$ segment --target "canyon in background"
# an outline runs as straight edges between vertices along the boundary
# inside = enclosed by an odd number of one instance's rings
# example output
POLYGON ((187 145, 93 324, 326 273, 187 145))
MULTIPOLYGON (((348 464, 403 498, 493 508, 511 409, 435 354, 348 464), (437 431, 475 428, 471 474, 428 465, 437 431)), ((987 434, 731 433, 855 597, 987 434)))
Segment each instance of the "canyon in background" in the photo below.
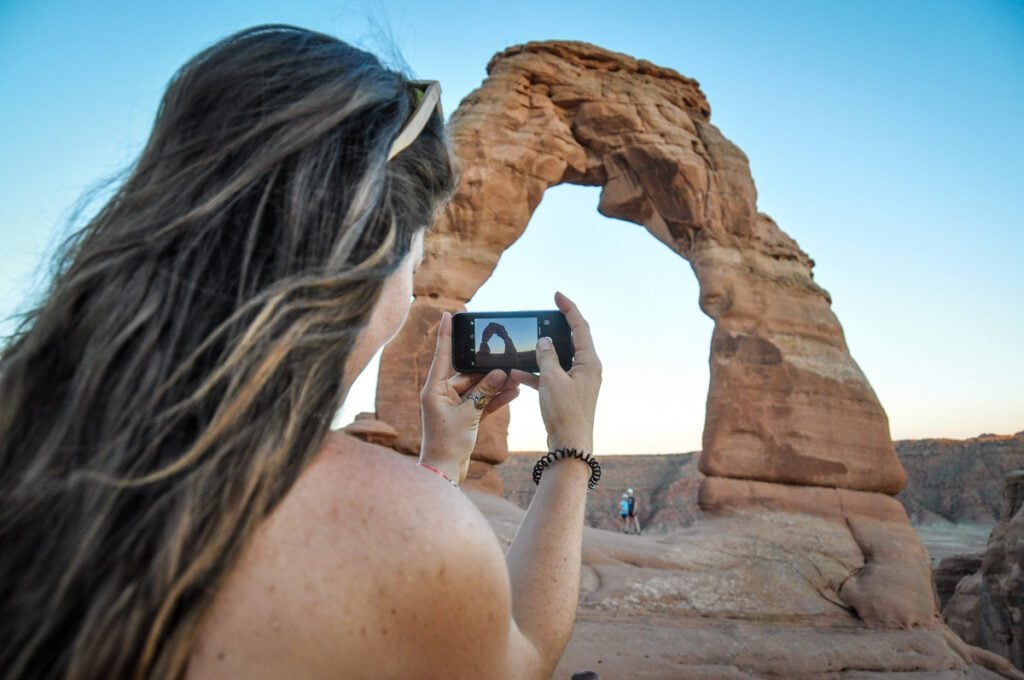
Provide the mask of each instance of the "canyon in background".
MULTIPOLYGON (((903 505, 936 564, 943 558, 960 553, 984 551, 989 534, 998 521, 1005 479, 1012 470, 1024 469, 1024 431, 1011 435, 984 434, 964 440, 942 439, 901 440, 894 442, 897 454, 908 475, 907 485, 896 497, 903 505)), ((587 509, 587 525, 613 531, 619 530, 618 503, 626 488, 633 488, 638 501, 638 517, 645 533, 667 533, 690 525, 699 518, 698 493, 703 476, 698 469, 699 451, 678 454, 601 456, 603 474, 601 486, 591 493, 587 509)), ((514 453, 495 469, 501 477, 504 496, 525 510, 535 488, 529 473, 540 452, 514 453)))

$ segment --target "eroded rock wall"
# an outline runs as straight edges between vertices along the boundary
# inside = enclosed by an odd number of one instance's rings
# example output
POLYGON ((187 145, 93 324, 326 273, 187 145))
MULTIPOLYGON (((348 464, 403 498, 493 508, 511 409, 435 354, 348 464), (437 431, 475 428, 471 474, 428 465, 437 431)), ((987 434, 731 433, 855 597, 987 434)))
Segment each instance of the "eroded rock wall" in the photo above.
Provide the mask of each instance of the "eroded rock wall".
POLYGON ((959 582, 953 595, 943 612, 948 625, 969 643, 996 653, 1008 659, 1018 668, 1024 670, 1024 469, 1011 473, 1006 479, 1000 521, 993 530, 979 570, 959 582))
POLYGON ((999 517, 1005 480, 1010 472, 1024 467, 1024 431, 1009 435, 986 434, 963 440, 941 439, 908 440, 895 442, 897 453, 908 474, 908 483, 898 496, 907 508, 913 521, 920 523, 937 521, 960 522, 973 522, 994 525, 999 517))

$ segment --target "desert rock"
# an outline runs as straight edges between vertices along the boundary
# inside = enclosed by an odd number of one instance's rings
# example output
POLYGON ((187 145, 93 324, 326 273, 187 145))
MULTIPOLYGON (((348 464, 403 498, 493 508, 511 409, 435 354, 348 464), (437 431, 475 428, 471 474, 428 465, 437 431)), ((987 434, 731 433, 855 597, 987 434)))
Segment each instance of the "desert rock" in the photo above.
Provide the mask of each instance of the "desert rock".
POLYGON ((967 642, 1005 657, 1019 668, 1024 669, 1024 469, 1007 476, 1000 520, 993 531, 979 570, 961 581, 943 613, 950 627, 967 642))
MULTIPOLYGON (((382 357, 376 411, 400 433, 395 449, 416 454, 419 440, 419 392, 429 367, 441 311, 460 311, 492 273, 501 255, 523 233, 545 190, 562 182, 601 186, 600 213, 641 225, 690 264, 700 287, 699 307, 715 322, 710 348, 711 371, 702 452, 699 459, 701 521, 663 538, 629 537, 590 529, 585 540, 580 623, 576 647, 571 643, 558 676, 602 662, 602 644, 621 639, 621 625, 640 627, 623 648, 617 677, 862 677, 891 672, 988 677, 989 670, 1019 678, 1004 660, 963 643, 940 619, 927 555, 902 506, 893 497, 907 481, 890 437, 887 417, 870 384, 850 354, 827 292, 813 281, 813 260, 769 217, 759 212, 746 156, 710 122, 710 107, 697 82, 672 70, 583 43, 551 41, 510 47, 492 58, 483 84, 464 99, 450 121, 451 137, 462 167, 459 190, 427 237, 410 318, 382 357), (667 643, 639 659, 646 636, 667 643)), ((484 420, 470 473, 488 493, 473 493, 501 537, 510 537, 523 512, 495 495, 489 468, 507 459, 507 408, 484 420)), ((682 496, 696 487, 695 476, 674 478, 664 493, 682 496)))
MULTIPOLYGON (((849 575, 865 567, 865 553, 841 522, 810 515, 749 509, 726 516, 707 518, 685 529, 659 536, 632 536, 588 528, 584 534, 580 602, 572 638, 552 678, 566 678, 583 669, 597 670, 603 680, 677 680, 681 678, 903 678, 1024 678, 1006 660, 966 644, 941 623, 902 629, 867 627, 840 594, 849 575)), ((491 494, 470 492, 470 496, 491 523, 503 545, 509 545, 524 514, 521 508, 491 494)), ((901 594, 881 592, 884 598, 901 594)))
MULTIPOLYGON (((710 107, 697 82, 667 68, 583 43, 551 41, 510 47, 489 62, 487 79, 462 102, 450 120, 450 133, 463 170, 459 190, 426 239, 426 258, 416 277, 414 315, 383 355, 377 402, 378 415, 401 431, 400 449, 412 452, 418 445, 418 405, 415 397, 425 375, 441 310, 460 311, 492 273, 503 251, 523 233, 546 188, 565 182, 601 186, 600 213, 639 224, 689 262, 700 284, 700 308, 716 321, 711 346, 711 373, 701 469, 707 475, 897 493, 906 479, 890 441, 887 418, 868 382, 849 353, 828 293, 813 281, 811 258, 767 216, 756 211, 756 191, 745 155, 710 122, 710 107)), ((476 458, 498 462, 507 455, 501 419, 488 424, 476 458)))
POLYGON ((364 441, 393 449, 398 439, 398 432, 389 424, 376 419, 376 414, 368 412, 358 413, 353 422, 343 428, 345 432, 364 441))
POLYGON ((952 597, 959 583, 965 578, 972 575, 980 569, 984 554, 966 554, 943 558, 933 572, 933 578, 941 607, 945 608, 952 597))
MULTIPOLYGON (((602 474, 601 484, 589 494, 586 512, 587 526, 614 531, 621 529, 618 515, 619 501, 626 488, 634 488, 638 503, 637 512, 642 528, 647 532, 664 533, 688 526, 699 518, 700 512, 697 502, 698 489, 703 478, 697 469, 697 453, 665 455, 601 456, 602 474)), ((535 490, 531 474, 534 463, 543 454, 539 452, 513 453, 502 464, 494 467, 503 481, 504 496, 523 509, 527 508, 535 490)))
MULTIPOLYGON (((894 442, 898 457, 908 473, 907 487, 896 496, 914 525, 948 526, 955 533, 955 523, 979 528, 986 538, 998 519, 1005 477, 1013 470, 1024 467, 1024 431, 1013 435, 983 435, 962 440, 942 439, 900 440, 894 442)), ((587 510, 587 526, 612 530, 619 528, 613 516, 617 509, 619 496, 628 487, 634 488, 640 500, 639 513, 644 530, 664 533, 688 526, 699 518, 698 489, 704 477, 697 469, 700 452, 672 454, 601 456, 605 481, 591 494, 587 510)), ((497 470, 504 482, 505 496, 523 508, 527 507, 534 488, 528 472, 540 452, 512 454, 497 470)), ((948 548, 948 555, 959 554, 954 544, 948 548)), ((950 567, 949 577, 961 567, 950 567)))
POLYGON ((1024 431, 1011 435, 989 434, 962 440, 938 439, 895 441, 897 453, 908 474, 908 486, 897 496, 907 508, 914 523, 934 521, 994 523, 998 520, 1005 479, 1010 472, 1024 467, 1024 431))

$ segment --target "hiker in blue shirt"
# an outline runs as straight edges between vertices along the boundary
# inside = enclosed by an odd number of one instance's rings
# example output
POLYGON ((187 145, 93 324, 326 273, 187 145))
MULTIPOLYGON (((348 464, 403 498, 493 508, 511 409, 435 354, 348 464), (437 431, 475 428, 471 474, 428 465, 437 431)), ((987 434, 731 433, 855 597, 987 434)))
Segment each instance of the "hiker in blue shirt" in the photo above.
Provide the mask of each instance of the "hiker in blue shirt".
POLYGON ((622 531, 629 534, 629 518, 631 506, 629 493, 624 493, 619 504, 619 514, 622 524, 622 531))
POLYGON ((629 488, 626 493, 627 505, 626 529, 628 534, 630 533, 630 526, 635 530, 633 533, 638 535, 642 532, 638 521, 636 504, 636 500, 633 489, 629 488))

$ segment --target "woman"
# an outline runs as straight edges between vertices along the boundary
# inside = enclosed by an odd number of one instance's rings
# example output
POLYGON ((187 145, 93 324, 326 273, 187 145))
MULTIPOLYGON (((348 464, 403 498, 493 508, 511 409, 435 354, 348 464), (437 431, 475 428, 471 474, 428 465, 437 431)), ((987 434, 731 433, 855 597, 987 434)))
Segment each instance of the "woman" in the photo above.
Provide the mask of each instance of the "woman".
POLYGON ((577 364, 565 374, 549 344, 539 347, 541 374, 450 375, 450 317, 441 320, 434 360, 422 396, 424 430, 420 465, 327 428, 357 374, 404 322, 425 230, 456 187, 453 162, 433 93, 382 67, 374 57, 327 36, 284 25, 242 30, 196 56, 177 73, 166 91, 148 144, 113 198, 67 245, 48 295, 5 347, 0 365, 0 635, 7 678, 84 678, 549 677, 569 636, 577 602, 583 509, 591 467, 580 460, 547 458, 534 502, 505 556, 483 516, 446 478, 462 480, 481 416, 515 398, 519 383, 538 389, 550 447, 592 451, 592 423, 601 372, 586 323, 569 299, 555 296, 573 328, 577 364))

